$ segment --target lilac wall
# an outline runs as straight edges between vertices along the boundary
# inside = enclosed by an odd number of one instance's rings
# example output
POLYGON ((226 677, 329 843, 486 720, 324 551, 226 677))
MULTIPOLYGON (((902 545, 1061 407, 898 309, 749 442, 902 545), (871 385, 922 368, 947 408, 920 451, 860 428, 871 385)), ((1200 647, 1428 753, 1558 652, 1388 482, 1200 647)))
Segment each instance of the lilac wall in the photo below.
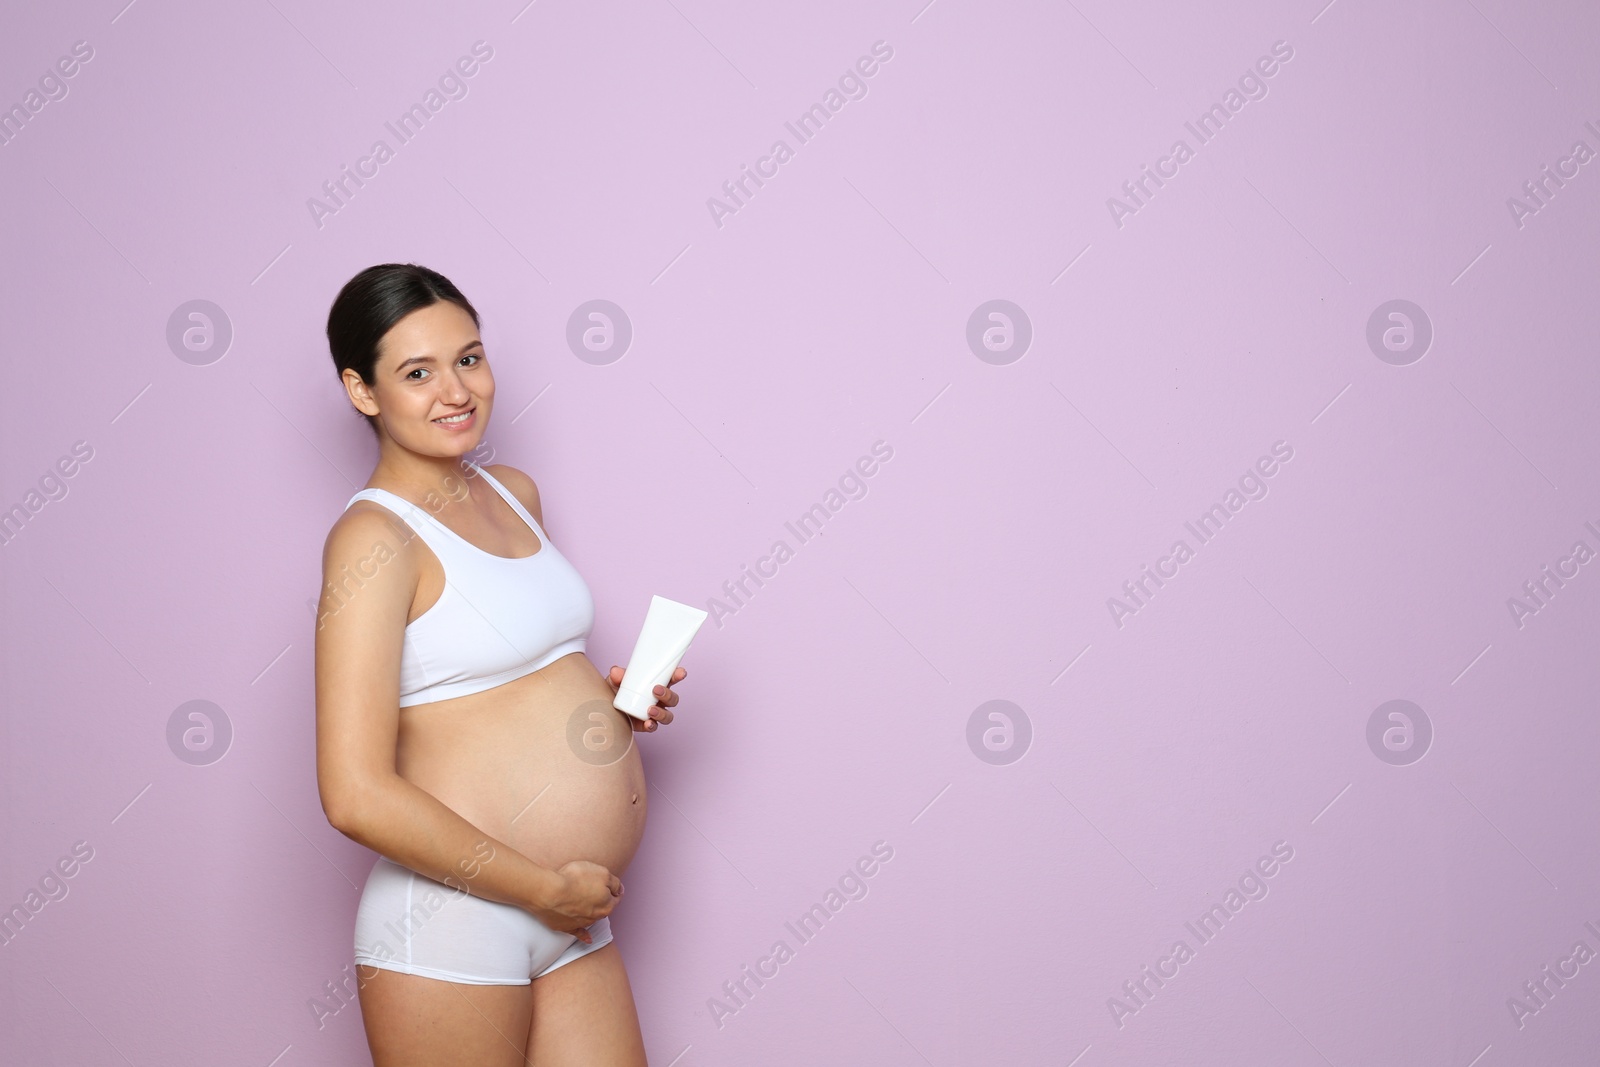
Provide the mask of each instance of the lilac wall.
POLYGON ((376 458, 336 381, 321 330, 336 289, 364 265, 411 259, 447 273, 482 309, 502 400, 481 459, 523 467, 539 481, 552 533, 590 581, 600 608, 590 654, 602 669, 625 658, 650 593, 725 609, 691 650, 678 723, 643 742, 654 805, 614 928, 632 976, 652 1064, 1576 1064, 1600 1039, 1600 868, 1594 845, 1600 480, 1596 464, 1600 91, 1591 54, 1600 14, 1580 3, 1042 3, 614 3, 111 3, 8 12, 0 44, 4 226, 4 769, 0 907, 24 909, 0 950, 7 1064, 339 1064, 367 1062, 358 1010, 326 995, 349 961, 357 890, 374 857, 326 825, 314 786, 311 634, 323 536, 376 458), (809 942, 786 928, 879 841, 893 855, 809 942), (580 338, 595 299, 632 338, 592 353, 580 338), (168 726, 209 701, 218 732, 194 754, 168 726), (792 956, 747 997, 723 992, 783 940, 792 956), (792 554, 737 601, 722 592, 782 540, 792 554), (389 126, 433 89, 437 110, 404 142, 389 126), (820 503, 826 532, 802 542, 787 525, 820 503), (827 121, 803 140, 790 125, 816 103, 827 121))

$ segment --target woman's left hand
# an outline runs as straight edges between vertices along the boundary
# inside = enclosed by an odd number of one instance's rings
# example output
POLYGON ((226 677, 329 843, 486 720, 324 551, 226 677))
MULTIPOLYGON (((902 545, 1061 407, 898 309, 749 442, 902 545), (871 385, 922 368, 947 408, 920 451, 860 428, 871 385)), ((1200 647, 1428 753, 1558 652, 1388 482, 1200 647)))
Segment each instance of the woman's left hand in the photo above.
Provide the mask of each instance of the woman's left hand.
MULTIPOLYGON (((678 695, 671 690, 670 685, 678 683, 686 677, 686 669, 679 666, 670 678, 668 686, 658 685, 653 688, 658 702, 649 709, 648 720, 640 720, 631 715, 626 716, 630 721, 633 730, 637 732, 654 732, 659 724, 664 725, 673 721, 674 715, 670 709, 678 702, 678 695)), ((615 693, 619 689, 626 670, 621 666, 612 665, 608 674, 607 680, 615 693)))

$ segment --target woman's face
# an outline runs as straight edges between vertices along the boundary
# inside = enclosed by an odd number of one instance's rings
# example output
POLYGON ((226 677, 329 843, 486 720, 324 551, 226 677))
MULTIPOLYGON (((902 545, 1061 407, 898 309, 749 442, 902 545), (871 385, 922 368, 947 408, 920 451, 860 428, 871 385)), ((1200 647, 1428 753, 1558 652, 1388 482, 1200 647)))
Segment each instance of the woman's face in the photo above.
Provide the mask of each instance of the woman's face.
MULTIPOLYGON (((403 317, 381 338, 370 396, 377 405, 356 405, 369 414, 376 414, 390 437, 409 450, 432 456, 460 456, 473 450, 482 442, 492 407, 495 386, 478 330, 469 314, 453 302, 442 300, 403 317), (452 423, 438 420, 465 414, 465 418, 452 423)), ((347 370, 347 380, 360 385, 359 375, 347 370)))

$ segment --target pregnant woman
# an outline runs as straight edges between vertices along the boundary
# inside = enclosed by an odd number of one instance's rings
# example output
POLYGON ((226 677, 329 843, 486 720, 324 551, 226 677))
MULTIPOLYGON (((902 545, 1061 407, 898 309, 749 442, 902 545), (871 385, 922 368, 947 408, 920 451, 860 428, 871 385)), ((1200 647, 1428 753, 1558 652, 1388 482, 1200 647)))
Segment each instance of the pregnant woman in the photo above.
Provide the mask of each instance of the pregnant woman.
POLYGON ((584 654, 594 608, 587 584, 546 534, 538 486, 518 469, 464 459, 484 440, 496 389, 474 308, 447 278, 415 264, 382 264, 357 273, 336 296, 326 325, 331 351, 350 400, 378 436, 379 458, 365 489, 355 494, 326 539, 315 651, 318 784, 325 814, 340 832, 380 854, 364 885, 354 926, 360 1004, 375 1067, 644 1065, 646 1060, 632 991, 607 918, 624 892, 621 877, 638 848, 646 819, 645 779, 633 733, 671 722, 678 695, 663 685, 645 723, 610 706, 624 669, 602 676, 584 654))

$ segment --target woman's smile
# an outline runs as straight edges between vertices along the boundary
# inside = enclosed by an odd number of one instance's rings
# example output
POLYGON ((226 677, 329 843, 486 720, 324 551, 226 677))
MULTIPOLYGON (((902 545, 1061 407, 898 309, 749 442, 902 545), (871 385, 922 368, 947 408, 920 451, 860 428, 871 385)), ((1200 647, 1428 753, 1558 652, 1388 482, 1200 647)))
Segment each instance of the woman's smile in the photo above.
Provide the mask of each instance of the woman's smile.
POLYGON ((453 431, 465 430, 475 424, 475 407, 453 415, 431 420, 436 424, 453 431))

